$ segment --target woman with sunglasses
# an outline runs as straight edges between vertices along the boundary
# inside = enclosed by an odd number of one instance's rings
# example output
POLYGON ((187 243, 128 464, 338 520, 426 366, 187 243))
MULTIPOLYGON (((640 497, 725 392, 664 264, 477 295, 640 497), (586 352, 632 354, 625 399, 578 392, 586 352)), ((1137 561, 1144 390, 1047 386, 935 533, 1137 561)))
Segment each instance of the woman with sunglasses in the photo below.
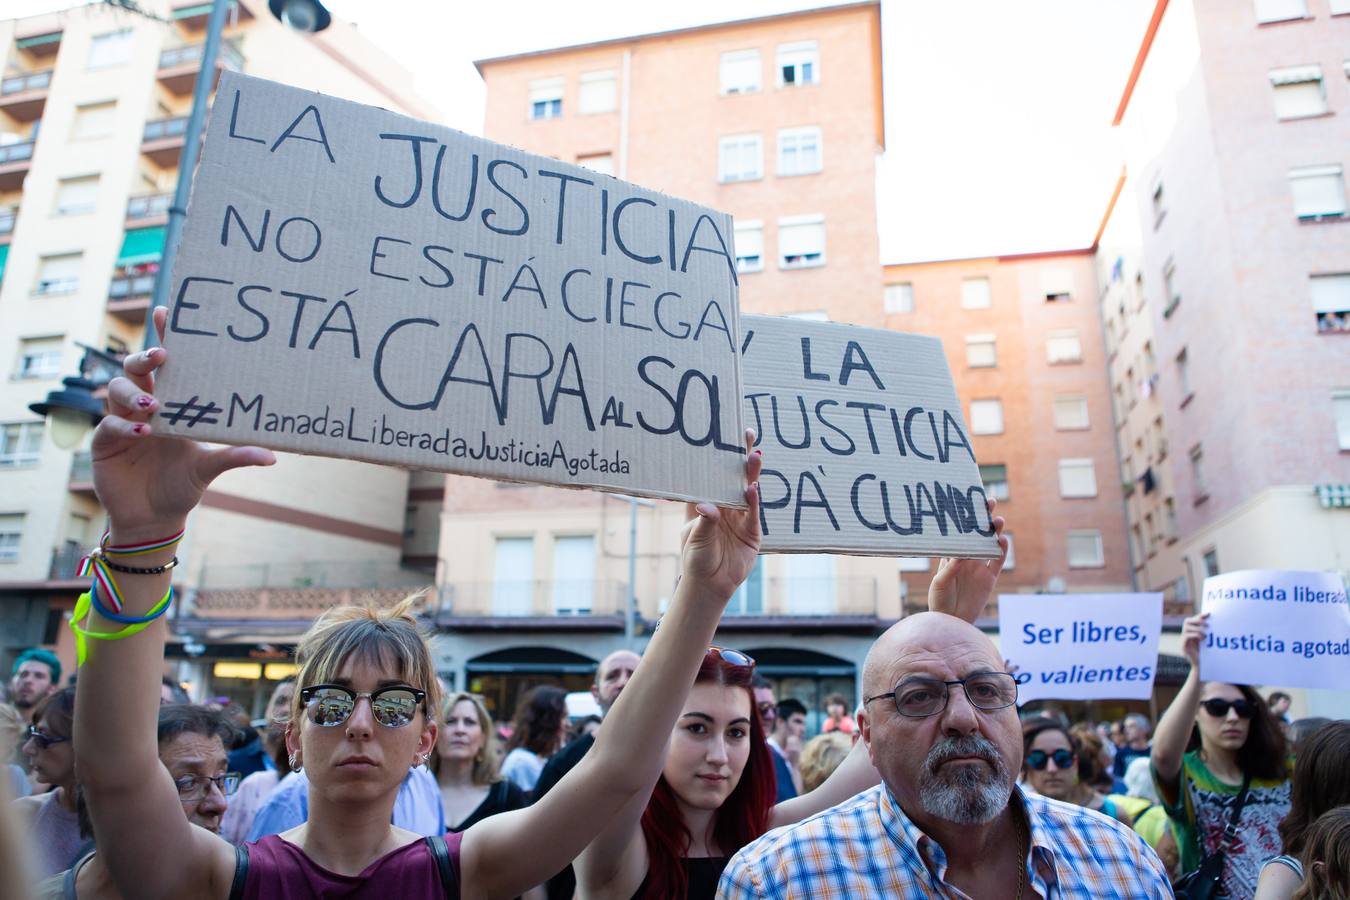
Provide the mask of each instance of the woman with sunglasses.
MULTIPOLYGON (((859 741, 826 781, 810 792, 776 804, 774 764, 754 698, 754 660, 739 651, 714 647, 707 651, 670 737, 665 762, 648 795, 638 797, 617 816, 575 862, 578 899, 587 900, 713 900, 719 879, 732 854, 771 829, 799 822, 878 784, 881 779, 869 760, 866 745, 859 741)), ((1003 557, 996 561, 942 559, 929 590, 929 607, 974 622, 991 596, 1008 549, 1001 517, 993 517, 993 502, 988 505, 1003 557)))
POLYGON ((1029 720, 1023 727, 1024 745, 1023 778, 1038 794, 1099 812, 1132 827, 1132 819, 1127 813, 1093 787, 1089 776, 1096 771, 1096 764, 1078 737, 1065 730, 1057 721, 1046 718, 1029 720))
POLYGON ((87 842, 81 837, 76 807, 75 755, 72 738, 76 692, 74 688, 65 688, 44 698, 35 708, 22 748, 35 781, 53 786, 49 792, 18 799, 13 803, 38 854, 35 875, 40 879, 66 870, 83 854, 87 842))
MULTIPOLYGON (((150 627, 115 640, 92 640, 79 682, 78 762, 101 852, 124 894, 141 898, 367 898, 421 900, 449 895, 467 898, 515 897, 561 870, 623 809, 646 795, 661 769, 665 744, 683 698, 669 686, 692 683, 725 605, 754 564, 760 538, 757 483, 762 456, 751 452, 746 463, 745 510, 700 504, 681 551, 681 575, 660 628, 587 757, 536 805, 483 819, 459 835, 426 840, 393 826, 389 819, 406 770, 424 763, 436 747, 439 691, 429 646, 413 618, 411 599, 390 609, 343 608, 324 613, 297 647, 297 690, 285 736, 292 766, 306 770, 310 786, 308 822, 240 849, 184 820, 173 783, 157 759, 154 738, 164 648, 162 627, 150 627)), ((95 488, 109 516, 112 547, 156 548, 177 534, 213 479, 233 468, 274 463, 272 453, 256 447, 214 447, 152 435, 148 423, 158 406, 152 377, 169 354, 159 347, 127 357, 123 377, 109 383, 109 411, 96 430, 91 450, 95 488)), ((142 617, 166 602, 172 548, 146 551, 118 573, 123 619, 142 617)), ((115 633, 122 624, 95 609, 81 627, 91 632, 115 633)), ((159 307, 153 317, 162 337, 167 310, 159 307)))
POLYGON ((1220 888, 1231 897, 1253 898, 1262 862, 1282 852, 1278 826, 1290 807, 1290 787, 1286 744, 1283 732, 1258 693, 1249 686, 1199 680, 1199 650, 1208 632, 1208 613, 1185 619, 1182 631, 1182 649, 1191 665, 1190 674, 1155 730, 1151 754, 1154 777, 1160 799, 1174 826, 1183 874, 1198 871, 1205 860, 1221 855, 1220 888), (1236 826, 1240 840, 1224 840, 1233 810, 1241 797, 1242 805, 1236 826))

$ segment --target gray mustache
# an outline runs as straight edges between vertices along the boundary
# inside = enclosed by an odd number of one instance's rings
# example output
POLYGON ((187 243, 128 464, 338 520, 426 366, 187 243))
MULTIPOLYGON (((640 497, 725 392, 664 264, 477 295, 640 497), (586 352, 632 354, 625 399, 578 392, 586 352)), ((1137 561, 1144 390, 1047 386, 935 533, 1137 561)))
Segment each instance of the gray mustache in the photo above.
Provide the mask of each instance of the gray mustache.
POLYGON ((935 773, 938 767, 951 759, 959 757, 977 757, 983 759, 996 769, 1000 767, 1001 757, 996 746, 988 740, 978 735, 966 735, 958 737, 949 737, 934 746, 929 752, 925 761, 925 767, 931 773, 935 773))

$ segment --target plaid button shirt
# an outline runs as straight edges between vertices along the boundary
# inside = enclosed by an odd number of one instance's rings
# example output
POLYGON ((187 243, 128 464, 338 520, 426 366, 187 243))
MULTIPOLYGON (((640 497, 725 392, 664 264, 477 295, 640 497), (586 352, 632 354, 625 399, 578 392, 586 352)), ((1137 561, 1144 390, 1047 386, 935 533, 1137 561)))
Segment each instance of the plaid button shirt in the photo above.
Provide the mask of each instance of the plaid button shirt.
MULTIPOLYGON (((883 784, 801 822, 774 830, 745 847, 731 859, 719 883, 719 899, 768 898, 779 900, 862 900, 866 898, 967 898, 963 892, 944 881, 947 863, 943 849, 908 819, 883 784)), ((1041 897, 1101 900, 1105 898, 1171 898, 1173 894, 1163 865, 1141 837, 1114 820, 1076 806, 1028 794, 1015 790, 1027 812, 1031 833, 1028 882, 1041 897)))

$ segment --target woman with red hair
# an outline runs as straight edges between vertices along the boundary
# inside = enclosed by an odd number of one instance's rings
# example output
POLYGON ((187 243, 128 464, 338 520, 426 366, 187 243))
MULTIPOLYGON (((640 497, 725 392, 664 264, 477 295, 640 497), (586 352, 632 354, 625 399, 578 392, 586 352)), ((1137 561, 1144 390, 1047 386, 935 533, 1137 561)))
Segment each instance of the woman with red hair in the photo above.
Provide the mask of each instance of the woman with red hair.
MULTIPOLYGON (((576 861, 577 896, 583 900, 638 900, 642 898, 713 900, 725 863, 741 848, 773 828, 795 823, 841 802, 880 782, 861 740, 831 776, 814 791, 776 804, 775 768, 753 697, 754 660, 739 651, 712 647, 706 653, 671 734, 664 766, 648 798, 638 797, 620 812, 576 861)), ((929 607, 973 622, 991 595, 1004 560, 943 560, 930 587, 929 607)), ((993 503, 989 508, 1005 559, 1007 541, 1002 536, 1003 518, 993 518, 993 503)))

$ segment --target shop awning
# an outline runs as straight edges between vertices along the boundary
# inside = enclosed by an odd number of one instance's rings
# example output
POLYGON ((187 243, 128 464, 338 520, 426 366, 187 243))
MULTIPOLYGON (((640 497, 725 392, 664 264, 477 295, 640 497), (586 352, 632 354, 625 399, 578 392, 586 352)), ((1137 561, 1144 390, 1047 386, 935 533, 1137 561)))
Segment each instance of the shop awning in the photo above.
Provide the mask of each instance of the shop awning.
POLYGON ((148 228, 130 230, 125 233, 124 241, 116 262, 117 266, 132 266, 158 261, 162 258, 165 241, 165 226, 157 226, 148 228))

